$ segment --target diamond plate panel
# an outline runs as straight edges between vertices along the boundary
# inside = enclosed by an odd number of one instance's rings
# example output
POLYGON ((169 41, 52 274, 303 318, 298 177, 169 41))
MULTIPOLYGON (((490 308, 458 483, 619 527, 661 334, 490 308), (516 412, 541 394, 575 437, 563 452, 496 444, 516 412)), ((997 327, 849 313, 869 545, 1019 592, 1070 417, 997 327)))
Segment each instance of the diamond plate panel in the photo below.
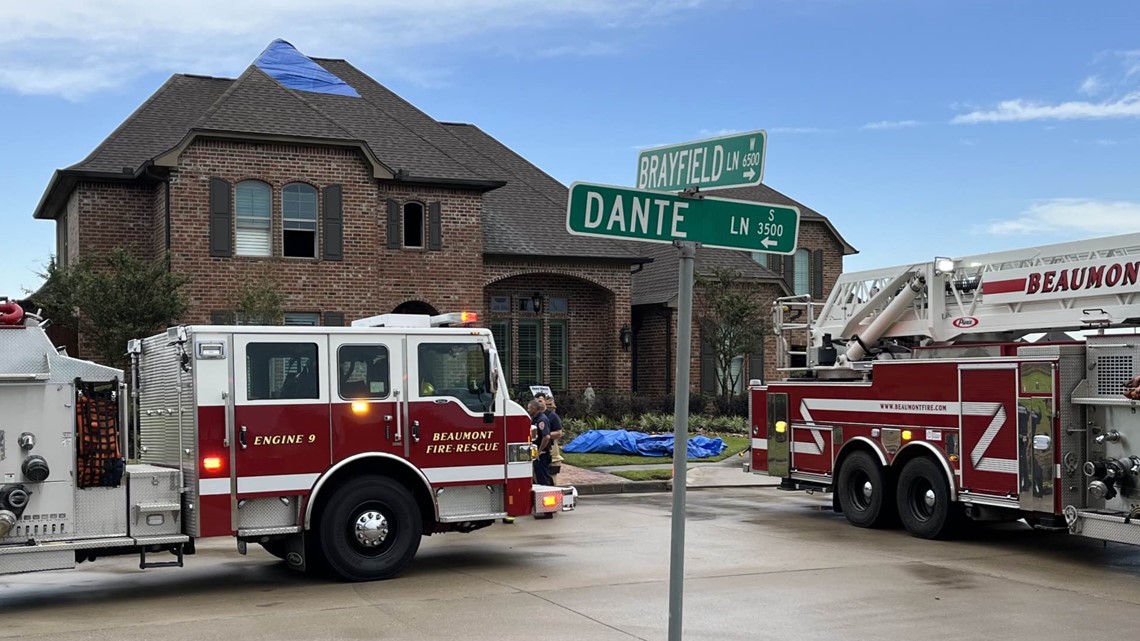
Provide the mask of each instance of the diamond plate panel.
POLYGON ((21 553, 0 554, 0 575, 54 570, 71 569, 75 567, 75 553, 71 550, 53 550, 47 551, 38 550, 21 553))
POLYGON ((1134 545, 1140 545, 1140 522, 1134 521, 1125 524, 1123 517, 1091 512, 1078 512, 1077 521, 1073 529, 1074 533, 1090 538, 1134 545))
POLYGON ((0 333, 0 374, 44 378, 53 383, 72 383, 76 377, 89 381, 99 381, 124 380, 122 371, 60 354, 42 329, 38 327, 27 327, 20 330, 7 330, 0 333))
POLYGON ((256 529, 292 526, 297 524, 298 505, 296 497, 285 497, 285 501, 275 497, 271 498, 248 499, 239 501, 238 512, 238 529, 256 529))
POLYGON ((175 509, 169 512, 157 512, 148 510, 148 506, 165 504, 177 507, 181 504, 180 495, 179 470, 149 465, 127 465, 127 471, 131 514, 129 523, 131 536, 143 536, 172 535, 180 532, 179 510, 175 509), (162 516, 161 523, 149 524, 147 517, 152 514, 162 516))
POLYGON ((456 486, 437 489, 437 499, 441 522, 454 521, 503 513, 503 486, 472 485, 474 486, 456 486))
POLYGON ((114 488, 89 488, 76 491, 75 506, 75 537, 99 537, 114 536, 125 537, 128 531, 127 524, 127 493, 125 484, 114 488))

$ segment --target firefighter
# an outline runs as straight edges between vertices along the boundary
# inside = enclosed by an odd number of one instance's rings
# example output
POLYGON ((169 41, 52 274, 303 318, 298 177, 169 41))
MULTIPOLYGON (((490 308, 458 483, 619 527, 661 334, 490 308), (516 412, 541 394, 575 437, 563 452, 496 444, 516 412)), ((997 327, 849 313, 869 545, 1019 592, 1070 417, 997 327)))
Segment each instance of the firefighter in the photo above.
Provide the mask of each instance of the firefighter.
POLYGON ((534 445, 538 448, 538 455, 534 462, 535 483, 542 485, 554 485, 549 470, 551 458, 550 450, 551 436, 550 423, 545 414, 545 403, 536 397, 528 403, 527 410, 532 418, 532 422, 535 427, 534 445))

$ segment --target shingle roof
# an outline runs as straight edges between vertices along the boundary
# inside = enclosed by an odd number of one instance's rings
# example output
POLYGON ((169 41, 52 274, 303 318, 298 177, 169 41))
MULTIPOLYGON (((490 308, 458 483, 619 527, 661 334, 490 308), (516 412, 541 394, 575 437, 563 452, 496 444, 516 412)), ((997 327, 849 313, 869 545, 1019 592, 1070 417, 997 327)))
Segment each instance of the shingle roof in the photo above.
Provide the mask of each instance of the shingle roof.
MULTIPOLYGON (((654 260, 632 276, 632 305, 669 303, 677 294, 679 282, 679 249, 670 245, 646 242, 647 249, 645 253, 654 260)), ((734 269, 746 280, 774 282, 786 288, 783 279, 773 271, 755 262, 747 252, 698 247, 694 269, 697 275, 708 275, 718 268, 734 269)))
POLYGON ((571 235, 566 230, 566 208, 568 188, 474 125, 453 123, 445 123, 448 129, 478 153, 477 168, 486 175, 507 181, 504 187, 486 194, 484 198, 484 251, 493 254, 531 254, 541 256, 576 256, 639 259, 644 256, 643 243, 621 243, 603 239, 571 235))

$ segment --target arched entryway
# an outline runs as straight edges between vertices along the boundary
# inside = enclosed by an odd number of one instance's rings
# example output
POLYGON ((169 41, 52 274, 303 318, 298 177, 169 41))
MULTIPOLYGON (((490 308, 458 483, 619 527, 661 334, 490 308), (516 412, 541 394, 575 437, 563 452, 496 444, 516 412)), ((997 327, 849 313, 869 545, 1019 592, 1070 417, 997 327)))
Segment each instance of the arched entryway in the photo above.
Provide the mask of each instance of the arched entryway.
POLYGON ((526 392, 530 385, 548 385, 557 394, 569 392, 579 396, 588 385, 596 390, 629 389, 630 352, 621 343, 621 328, 628 324, 628 303, 617 305, 614 292, 603 285, 571 275, 552 273, 528 273, 505 277, 488 284, 484 287, 486 319, 482 324, 492 329, 512 392, 526 392))
POLYGON ((392 313, 401 314, 417 314, 436 315, 440 313, 432 306, 424 301, 413 300, 411 301, 406 301, 398 305, 393 309, 392 313))

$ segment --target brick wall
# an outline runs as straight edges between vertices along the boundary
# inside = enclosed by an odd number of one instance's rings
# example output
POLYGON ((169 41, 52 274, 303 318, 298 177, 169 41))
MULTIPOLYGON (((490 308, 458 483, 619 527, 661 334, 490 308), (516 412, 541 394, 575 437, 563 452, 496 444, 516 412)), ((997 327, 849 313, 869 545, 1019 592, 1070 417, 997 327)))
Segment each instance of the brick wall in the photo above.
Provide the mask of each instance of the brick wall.
POLYGON ((113 249, 124 248, 141 258, 151 259, 151 211, 154 190, 151 186, 110 183, 82 182, 77 185, 68 204, 67 220, 70 264, 81 255, 88 257, 105 256, 113 249))
POLYGON ((166 230, 167 226, 166 217, 166 206, 167 184, 159 183, 154 187, 150 216, 151 235, 150 248, 152 256, 161 256, 166 250, 166 230))
POLYGON ((830 230, 824 223, 816 221, 803 221, 799 233, 798 246, 812 250, 820 250, 824 251, 823 264, 823 290, 825 299, 843 271, 843 246, 830 230))
MULTIPOLYGON (((489 309, 491 296, 511 296, 513 309, 509 317, 514 319, 539 318, 546 320, 566 318, 569 338, 569 386, 572 393, 580 395, 588 384, 597 389, 630 390, 630 352, 621 349, 619 338, 621 327, 630 322, 630 278, 628 265, 488 258, 484 268, 486 286, 484 300, 485 309, 489 309), (518 311, 518 297, 530 298, 536 291, 545 297, 567 297, 569 314, 551 314, 546 308, 541 315, 518 311)), ((549 332, 543 331, 543 376, 549 378, 549 332)), ((516 372, 518 353, 517 323, 512 323, 512 372, 516 372)), ((489 314, 487 318, 504 318, 504 314, 489 314)))
POLYGON ((664 395, 673 391, 674 364, 675 360, 672 355, 675 350, 675 335, 673 331, 673 309, 654 306, 640 306, 634 309, 635 322, 638 327, 635 347, 636 353, 637 391, 646 394, 664 395))
POLYGON ((193 278, 186 290, 191 322, 208 322, 210 310, 232 310, 238 299, 238 285, 263 273, 272 273, 286 296, 286 312, 344 312, 347 320, 388 312, 407 299, 425 301, 441 311, 481 308, 482 270, 481 193, 466 190, 417 188, 374 180, 366 162, 353 150, 311 146, 199 140, 184 152, 171 176, 173 269, 193 278), (216 176, 233 184, 253 178, 269 184, 272 190, 272 257, 248 257, 214 258, 209 256, 209 179, 216 176), (343 261, 282 257, 282 188, 293 181, 306 183, 320 190, 335 183, 343 187, 343 261), (401 201, 441 202, 443 251, 386 249, 387 205, 389 197, 401 201))

